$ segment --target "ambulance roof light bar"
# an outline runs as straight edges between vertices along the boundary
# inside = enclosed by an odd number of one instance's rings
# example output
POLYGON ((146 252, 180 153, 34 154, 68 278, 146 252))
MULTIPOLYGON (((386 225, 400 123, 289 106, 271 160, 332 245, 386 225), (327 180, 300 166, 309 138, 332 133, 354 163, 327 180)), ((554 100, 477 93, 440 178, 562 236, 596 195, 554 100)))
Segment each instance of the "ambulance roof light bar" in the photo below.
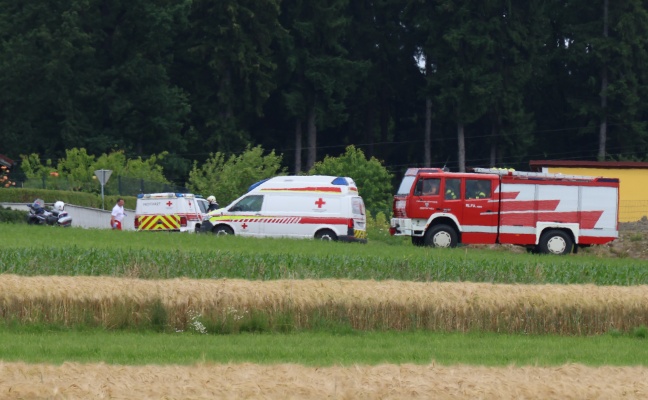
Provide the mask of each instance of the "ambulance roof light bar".
POLYGON ((182 193, 163 193, 145 194, 141 193, 137 195, 137 198, 141 199, 146 198, 144 199, 159 198, 172 198, 189 197, 182 193))
POLYGON ((336 177, 331 183, 332 185, 336 185, 349 186, 349 183, 346 178, 342 177, 336 177))

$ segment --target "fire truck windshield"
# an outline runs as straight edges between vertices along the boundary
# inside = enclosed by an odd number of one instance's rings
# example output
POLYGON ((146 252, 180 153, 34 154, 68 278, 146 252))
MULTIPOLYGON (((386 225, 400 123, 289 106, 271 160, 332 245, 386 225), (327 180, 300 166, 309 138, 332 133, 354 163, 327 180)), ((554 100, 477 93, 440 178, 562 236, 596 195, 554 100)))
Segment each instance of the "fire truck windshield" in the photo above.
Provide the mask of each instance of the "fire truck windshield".
POLYGON ((414 176, 405 176, 402 181, 397 191, 396 195, 409 195, 412 185, 416 177, 414 176))

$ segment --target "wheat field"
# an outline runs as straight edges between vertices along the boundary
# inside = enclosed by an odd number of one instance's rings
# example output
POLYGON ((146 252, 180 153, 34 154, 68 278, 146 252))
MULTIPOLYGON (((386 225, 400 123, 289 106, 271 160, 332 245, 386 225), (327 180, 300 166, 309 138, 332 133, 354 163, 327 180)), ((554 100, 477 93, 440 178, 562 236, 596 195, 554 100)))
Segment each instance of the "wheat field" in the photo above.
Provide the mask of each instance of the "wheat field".
POLYGON ((61 365, 10 363, 0 362, 0 396, 4 399, 99 399, 103 398, 120 399, 356 399, 530 399, 648 399, 648 367, 590 367, 574 364, 557 367, 499 367, 420 365, 390 365, 339 367, 309 367, 292 364, 267 365, 249 364, 207 364, 188 366, 127 366, 96 364, 65 363, 61 365))
POLYGON ((0 276, 0 318, 26 323, 35 322, 72 324, 89 323, 108 328, 148 324, 161 307, 169 328, 186 330, 192 316, 199 315, 204 323, 242 323, 253 315, 264 315, 270 325, 288 314, 295 329, 309 329, 315 317, 347 322, 356 330, 397 330, 420 329, 464 332, 474 330, 509 333, 585 335, 605 333, 613 329, 624 332, 648 323, 648 286, 540 285, 517 285, 459 282, 428 282, 333 280, 293 280, 255 281, 231 279, 201 280, 186 279, 148 280, 108 277, 63 276, 31 277, 5 274, 0 276))

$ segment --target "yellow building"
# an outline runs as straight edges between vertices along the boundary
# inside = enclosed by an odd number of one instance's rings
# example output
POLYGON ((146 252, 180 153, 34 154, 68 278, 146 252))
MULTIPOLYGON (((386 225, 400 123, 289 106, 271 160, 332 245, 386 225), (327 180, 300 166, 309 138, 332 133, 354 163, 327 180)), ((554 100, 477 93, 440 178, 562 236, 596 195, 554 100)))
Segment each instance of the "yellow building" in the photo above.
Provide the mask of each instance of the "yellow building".
POLYGON ((637 221, 643 218, 648 218, 648 162, 576 161, 550 160, 531 160, 530 164, 531 170, 539 172, 601 177, 619 178, 620 185, 619 222, 630 222, 637 221))

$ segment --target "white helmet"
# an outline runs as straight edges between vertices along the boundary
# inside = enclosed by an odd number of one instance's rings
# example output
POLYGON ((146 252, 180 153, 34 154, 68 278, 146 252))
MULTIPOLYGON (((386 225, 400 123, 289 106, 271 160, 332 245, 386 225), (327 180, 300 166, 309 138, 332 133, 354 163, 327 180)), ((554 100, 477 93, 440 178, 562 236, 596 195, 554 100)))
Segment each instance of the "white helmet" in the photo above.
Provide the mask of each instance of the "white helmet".
POLYGON ((56 203, 55 201, 54 208, 55 210, 60 212, 64 211, 65 205, 65 203, 61 201, 57 201, 56 203))
POLYGON ((211 203, 215 203, 216 201, 216 200, 215 196, 211 195, 212 196, 207 197, 207 201, 211 203))

